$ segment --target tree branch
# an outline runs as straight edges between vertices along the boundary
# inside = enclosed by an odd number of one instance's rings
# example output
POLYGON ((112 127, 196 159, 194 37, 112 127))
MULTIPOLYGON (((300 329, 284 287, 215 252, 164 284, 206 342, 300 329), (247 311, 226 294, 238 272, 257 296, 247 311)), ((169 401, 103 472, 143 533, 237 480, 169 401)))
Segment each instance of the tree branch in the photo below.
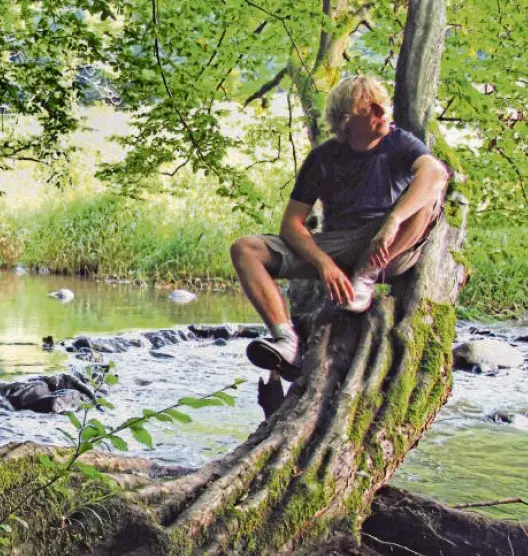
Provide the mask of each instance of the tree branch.
POLYGON ((378 543, 383 545, 401 549, 407 552, 416 556, 426 556, 423 554, 415 551, 403 545, 396 543, 392 542, 384 541, 376 537, 365 532, 363 532, 362 535, 373 540, 378 543))
POLYGON ((173 177, 178 171, 189 163, 190 159, 188 156, 187 159, 183 162, 178 165, 172 172, 160 172, 161 175, 170 176, 168 177, 173 177))
POLYGON ((245 107, 253 101, 257 99, 261 98, 271 90, 278 86, 287 73, 287 68, 285 67, 278 72, 272 79, 263 85, 254 93, 249 97, 245 101, 243 106, 245 107))
POLYGON ((292 150, 292 156, 294 163, 294 172, 297 176, 297 170, 298 166, 296 150, 293 133, 293 126, 292 128, 293 120, 293 108, 291 100, 291 88, 287 95, 288 113, 289 114, 288 121, 289 132, 288 136, 289 140, 292 150))
POLYGON ((277 146, 277 154, 275 158, 271 159, 265 159, 259 160, 245 167, 244 170, 248 170, 259 164, 269 163, 273 163, 278 161, 281 157, 281 136, 279 133, 278 137, 277 146))
POLYGON ((245 0, 246 4, 257 9, 278 20, 282 25, 291 43, 302 66, 305 70, 309 76, 315 88, 316 92, 319 92, 317 85, 313 77, 311 72, 307 66, 303 58, 297 45, 289 28, 286 23, 287 17, 278 15, 270 11, 255 3, 251 0, 245 0))
POLYGON ((216 46, 208 61, 200 70, 198 74, 195 79, 195 83, 199 80, 206 70, 212 63, 217 55, 225 37, 227 33, 227 28, 224 29, 216 46))
POLYGON ((524 186, 524 181, 523 176, 517 165, 515 163, 504 151, 501 147, 496 147, 496 151, 506 160, 510 163, 511 167, 513 168, 519 179, 519 184, 521 188, 525 202, 528 201, 528 198, 526 190, 524 186))
POLYGON ((191 142, 204 166, 210 170, 219 178, 221 178, 217 169, 209 164, 198 142, 195 137, 193 132, 185 119, 181 110, 175 101, 171 90, 168 84, 161 59, 160 49, 160 45, 158 37, 157 30, 159 24, 157 0, 152 0, 152 18, 155 32, 154 45, 154 50, 157 63, 162 79, 165 90, 169 98, 170 99, 178 117, 191 142))
POLYGON ((521 504, 528 505, 528 502, 520 498, 509 498, 505 499, 502 499, 490 501, 472 503, 458 504, 450 506, 455 509, 461 509, 479 507, 488 507, 500 505, 511 504, 521 504))
MULTIPOLYGON (((216 91, 221 89, 224 91, 224 95, 227 96, 223 87, 224 84, 227 78, 233 71, 234 67, 231 67, 226 73, 216 87, 216 91)), ((252 32, 256 35, 260 34, 267 24, 267 20, 265 20, 252 32)), ((241 60, 244 54, 239 54, 237 58, 236 63, 237 65, 241 60)))
POLYGON ((444 117, 447 112, 454 101, 455 97, 451 97, 448 102, 446 106, 443 110, 439 117, 436 119, 439 120, 444 117))

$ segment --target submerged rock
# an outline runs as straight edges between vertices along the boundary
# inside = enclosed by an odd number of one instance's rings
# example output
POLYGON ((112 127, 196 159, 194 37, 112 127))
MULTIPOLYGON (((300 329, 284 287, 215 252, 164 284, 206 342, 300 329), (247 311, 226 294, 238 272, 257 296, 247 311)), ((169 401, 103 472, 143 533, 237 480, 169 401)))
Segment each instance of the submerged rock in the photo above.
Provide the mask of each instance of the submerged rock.
POLYGON ((162 352, 151 350, 150 349, 149 354, 153 357, 159 359, 174 359, 174 356, 170 354, 162 352))
POLYGON ((115 337, 106 339, 102 338, 96 338, 92 339, 85 336, 79 336, 72 341, 71 346, 66 347, 66 351, 81 352, 85 352, 89 350, 93 352, 106 353, 119 353, 126 352, 131 344, 129 341, 121 337, 115 337))
POLYGON ((496 411, 486 416, 486 419, 492 421, 496 423, 503 423, 512 424, 514 420, 514 415, 503 411, 496 411))
POLYGON ((143 336, 148 339, 151 344, 153 349, 158 349, 166 345, 167 345, 167 343, 165 339, 160 332, 146 332, 142 334, 144 335, 143 336))
POLYGON ((223 325, 216 325, 212 326, 202 325, 189 325, 188 328, 195 336, 195 337, 204 339, 205 338, 222 339, 226 340, 236 336, 237 328, 231 325, 225 324, 223 325))
POLYGON ((492 372, 500 368, 512 368, 524 366, 524 357, 521 351, 511 346, 507 343, 499 340, 484 339, 480 340, 466 342, 459 345, 453 349, 454 364, 457 369, 468 370, 487 373, 492 372))

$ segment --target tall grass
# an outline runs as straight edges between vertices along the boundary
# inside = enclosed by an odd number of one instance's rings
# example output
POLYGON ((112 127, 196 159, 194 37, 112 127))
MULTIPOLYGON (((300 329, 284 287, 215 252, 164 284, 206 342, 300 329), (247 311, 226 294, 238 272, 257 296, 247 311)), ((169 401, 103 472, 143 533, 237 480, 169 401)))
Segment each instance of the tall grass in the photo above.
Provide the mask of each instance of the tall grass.
MULTIPOLYGON (((30 267, 46 267, 55 272, 91 274, 148 281, 164 281, 192 283, 219 280, 232 280, 234 276, 228 253, 230 245, 235 238, 255 231, 256 224, 242 213, 232 213, 228 204, 217 199, 207 207, 207 202, 171 202, 170 197, 140 201, 122 198, 107 192, 102 194, 80 195, 66 202, 58 198, 44 207, 12 213, 4 212, 0 232, 5 244, 0 243, 0 264, 21 263, 30 267)), ((268 226, 278 219, 278 212, 269 214, 268 226)))
MULTIPOLYGON (((167 281, 199 285, 204 282, 229 281, 235 277, 229 258, 229 245, 239 236, 265 230, 243 213, 232 211, 229 203, 210 194, 200 198, 173 199, 169 196, 162 196, 144 201, 123 198, 107 192, 76 195, 67 200, 57 196, 39 208, 25 209, 14 212, 4 209, 0 227, 0 265, 19 263, 32 267, 46 267, 55 272, 90 274, 145 281, 167 281)), ((267 232, 276 227, 282 208, 276 206, 274 210, 269 210, 266 216, 267 232)))
POLYGON ((528 225, 511 225, 503 221, 497 225, 485 220, 475 219, 470 224, 466 248, 466 253, 470 266, 470 280, 459 296, 459 315, 466 318, 498 318, 503 319, 519 317, 525 315, 528 308, 528 225))

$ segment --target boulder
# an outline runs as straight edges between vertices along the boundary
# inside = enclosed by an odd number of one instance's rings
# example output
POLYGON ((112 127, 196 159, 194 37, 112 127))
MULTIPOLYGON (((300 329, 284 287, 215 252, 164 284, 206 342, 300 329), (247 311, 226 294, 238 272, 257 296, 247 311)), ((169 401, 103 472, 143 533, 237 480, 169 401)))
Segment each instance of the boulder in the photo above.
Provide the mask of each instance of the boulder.
POLYGON ((490 339, 484 339, 473 341, 465 342, 455 347, 453 351, 455 369, 470 370, 478 372, 491 372, 501 368, 513 368, 522 367, 524 363, 524 357, 521 351, 502 341, 490 339))

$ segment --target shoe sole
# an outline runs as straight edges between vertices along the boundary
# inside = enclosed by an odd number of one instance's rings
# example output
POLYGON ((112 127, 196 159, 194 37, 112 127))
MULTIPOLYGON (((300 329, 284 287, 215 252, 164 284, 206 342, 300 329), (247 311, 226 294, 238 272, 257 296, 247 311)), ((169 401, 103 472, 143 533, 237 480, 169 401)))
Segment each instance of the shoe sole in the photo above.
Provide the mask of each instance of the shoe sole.
POLYGON ((286 381, 293 382, 300 376, 301 372, 299 368, 286 362, 278 353, 271 349, 265 344, 258 342, 251 342, 248 346, 246 352, 248 358, 253 365, 268 370, 277 370, 280 376, 286 380, 286 381))
POLYGON ((249 344, 246 351, 247 356, 251 363, 258 367, 269 370, 273 370, 277 369, 283 359, 277 352, 269 348, 266 344, 254 341, 249 344))

